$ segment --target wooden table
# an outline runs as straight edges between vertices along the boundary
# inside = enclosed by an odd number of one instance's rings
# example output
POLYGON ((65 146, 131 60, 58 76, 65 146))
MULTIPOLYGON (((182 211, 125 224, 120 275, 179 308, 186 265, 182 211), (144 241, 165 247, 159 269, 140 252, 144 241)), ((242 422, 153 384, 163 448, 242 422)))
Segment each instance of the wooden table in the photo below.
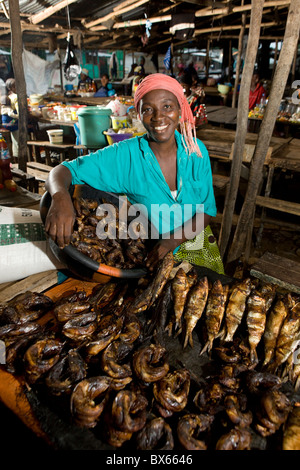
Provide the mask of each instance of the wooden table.
POLYGON ((223 125, 228 124, 233 125, 235 126, 237 122, 236 117, 237 119, 237 108, 232 108, 225 106, 206 106, 208 121, 209 122, 214 124, 215 123, 223 125))
POLYGON ((8 189, 4 188, 0 190, 0 206, 13 207, 27 207, 38 206, 42 195, 36 194, 38 193, 33 193, 19 186, 18 185, 17 191, 13 192, 9 191, 8 189))
MULTIPOLYGON (((227 129, 216 128, 208 129, 205 128, 197 130, 197 136, 206 146, 209 152, 211 158, 218 158, 229 161, 232 160, 234 143, 235 139, 236 131, 227 129)), ((265 164, 268 164, 271 158, 275 157, 278 153, 288 145, 292 138, 286 138, 272 137, 270 143, 266 158, 265 164)), ((251 163, 257 141, 258 134, 247 133, 244 149, 243 162, 251 163)))

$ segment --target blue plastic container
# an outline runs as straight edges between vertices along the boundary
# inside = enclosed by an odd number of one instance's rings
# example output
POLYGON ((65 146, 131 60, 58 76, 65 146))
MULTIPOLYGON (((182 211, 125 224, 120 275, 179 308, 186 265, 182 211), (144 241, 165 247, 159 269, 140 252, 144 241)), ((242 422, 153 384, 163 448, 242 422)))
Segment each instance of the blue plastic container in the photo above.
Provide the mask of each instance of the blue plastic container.
POLYGON ((113 112, 109 109, 105 108, 100 108, 96 106, 88 106, 80 109, 77 113, 80 132, 81 144, 84 145, 90 149, 98 149, 107 146, 106 136, 102 133, 107 130, 110 126, 110 116, 113 112))

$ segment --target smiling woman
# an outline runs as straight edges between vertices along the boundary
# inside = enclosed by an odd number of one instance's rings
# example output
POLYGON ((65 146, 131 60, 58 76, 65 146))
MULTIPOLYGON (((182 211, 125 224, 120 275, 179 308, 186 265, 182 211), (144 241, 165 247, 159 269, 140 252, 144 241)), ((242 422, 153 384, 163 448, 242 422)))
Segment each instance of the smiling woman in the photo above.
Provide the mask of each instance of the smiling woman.
POLYGON ((147 133, 141 136, 125 140, 69 162, 64 162, 51 171, 45 187, 53 197, 45 225, 46 231, 61 247, 70 243, 74 222, 74 210, 68 189, 71 184, 87 184, 97 189, 119 194, 126 194, 130 203, 140 207, 145 210, 151 222, 157 230, 159 238, 145 260, 146 267, 150 270, 154 269, 158 262, 169 252, 173 252, 176 260, 186 259, 193 264, 205 266, 219 273, 224 273, 223 266, 216 243, 209 227, 210 218, 216 215, 210 160, 206 147, 195 135, 194 119, 180 84, 173 78, 160 74, 153 74, 145 78, 138 87, 135 94, 135 105, 147 133))

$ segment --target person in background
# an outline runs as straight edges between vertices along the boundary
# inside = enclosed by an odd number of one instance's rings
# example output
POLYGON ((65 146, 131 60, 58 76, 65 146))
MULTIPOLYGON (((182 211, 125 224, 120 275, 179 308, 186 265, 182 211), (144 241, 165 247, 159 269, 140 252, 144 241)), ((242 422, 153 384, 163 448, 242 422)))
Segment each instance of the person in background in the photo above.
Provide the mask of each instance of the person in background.
POLYGON ((11 138, 12 144, 12 152, 14 157, 18 157, 18 120, 19 116, 18 109, 18 99, 16 91, 16 83, 14 78, 10 78, 5 81, 6 89, 6 94, 1 97, 1 110, 2 126, 6 129, 10 131, 11 138))
POLYGON ((13 110, 9 98, 5 93, 1 97, 1 115, 2 127, 10 131, 11 138, 12 144, 12 152, 14 157, 18 157, 18 116, 13 110))
POLYGON ((109 78, 108 74, 103 74, 101 77, 101 86, 94 95, 94 97, 103 97, 112 96, 116 93, 112 86, 113 85, 109 83, 109 78))
POLYGON ((140 82, 143 80, 144 76, 142 67, 139 64, 134 70, 134 76, 132 82, 132 96, 134 96, 136 90, 140 82))
POLYGON ((138 204, 139 211, 145 211, 160 237, 153 237, 154 245, 145 260, 145 266, 151 271, 168 252, 173 252, 175 260, 179 262, 186 260, 195 265, 207 267, 212 270, 224 274, 224 269, 216 241, 209 226, 210 218, 216 216, 216 211, 210 159, 206 147, 196 136, 194 121, 190 107, 184 95, 182 86, 172 77, 159 73, 146 76, 139 85, 134 96, 135 108, 147 132, 141 136, 131 138, 68 162, 64 161, 50 172, 45 186, 52 198, 45 224, 45 230, 60 248, 70 244, 75 220, 74 206, 69 191, 70 184, 87 184, 97 189, 118 194, 125 194, 131 204, 138 204))
POLYGON ((80 75, 80 79, 78 83, 78 90, 80 90, 80 86, 81 88, 83 85, 85 90, 86 88, 87 83, 88 85, 92 83, 92 79, 93 78, 89 77, 89 73, 87 69, 86 68, 82 68, 80 75))
MULTIPOLYGON (((14 78, 10 78, 6 80, 6 94, 1 95, 1 113, 2 127, 10 131, 11 138, 12 142, 12 147, 13 157, 18 157, 18 121, 19 117, 18 102, 18 98, 16 90, 16 82, 14 78)), ((32 114, 28 113, 28 131, 34 131, 36 124, 36 117, 32 114)))
POLYGON ((189 63, 187 67, 184 69, 184 73, 190 76, 192 81, 192 85, 195 86, 197 85, 198 81, 198 74, 196 69, 195 68, 193 62, 189 63))
POLYGON ((195 126, 199 127, 207 123, 207 118, 206 111, 204 103, 205 96, 204 89, 199 85, 194 82, 192 75, 188 73, 185 73, 178 78, 179 82, 183 88, 184 94, 189 104, 195 120, 195 126))
POLYGON ((261 100, 265 94, 265 90, 263 86, 260 82, 260 76, 258 71, 254 71, 251 81, 250 87, 249 100, 249 111, 253 109, 257 105, 255 104, 260 104, 261 100))
POLYGON ((127 76, 127 78, 133 77, 134 76, 134 72, 135 68, 139 65, 137 63, 133 63, 131 66, 131 68, 127 76))
POLYGON ((142 56, 139 58, 138 65, 141 67, 140 72, 142 76, 145 76, 145 67, 144 69, 145 62, 145 58, 142 56))

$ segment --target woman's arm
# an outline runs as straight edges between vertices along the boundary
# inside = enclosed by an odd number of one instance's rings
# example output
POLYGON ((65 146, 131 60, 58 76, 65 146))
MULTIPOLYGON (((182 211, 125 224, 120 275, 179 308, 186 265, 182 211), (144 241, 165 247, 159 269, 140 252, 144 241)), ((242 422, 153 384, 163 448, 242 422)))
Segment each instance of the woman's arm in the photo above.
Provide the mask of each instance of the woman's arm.
POLYGON ((192 239, 204 230, 210 222, 211 217, 207 214, 200 213, 196 213, 193 218, 186 222, 185 222, 184 226, 170 234, 168 238, 159 240, 154 247, 147 257, 146 262, 146 267, 151 271, 161 259, 170 251, 172 251, 180 245, 185 242, 192 239))
POLYGON ((64 165, 57 165, 50 173, 45 185, 46 189, 52 197, 51 204, 46 218, 45 229, 49 236, 62 248, 70 243, 72 233, 75 220, 75 212, 69 190, 72 180, 71 172, 64 165))

